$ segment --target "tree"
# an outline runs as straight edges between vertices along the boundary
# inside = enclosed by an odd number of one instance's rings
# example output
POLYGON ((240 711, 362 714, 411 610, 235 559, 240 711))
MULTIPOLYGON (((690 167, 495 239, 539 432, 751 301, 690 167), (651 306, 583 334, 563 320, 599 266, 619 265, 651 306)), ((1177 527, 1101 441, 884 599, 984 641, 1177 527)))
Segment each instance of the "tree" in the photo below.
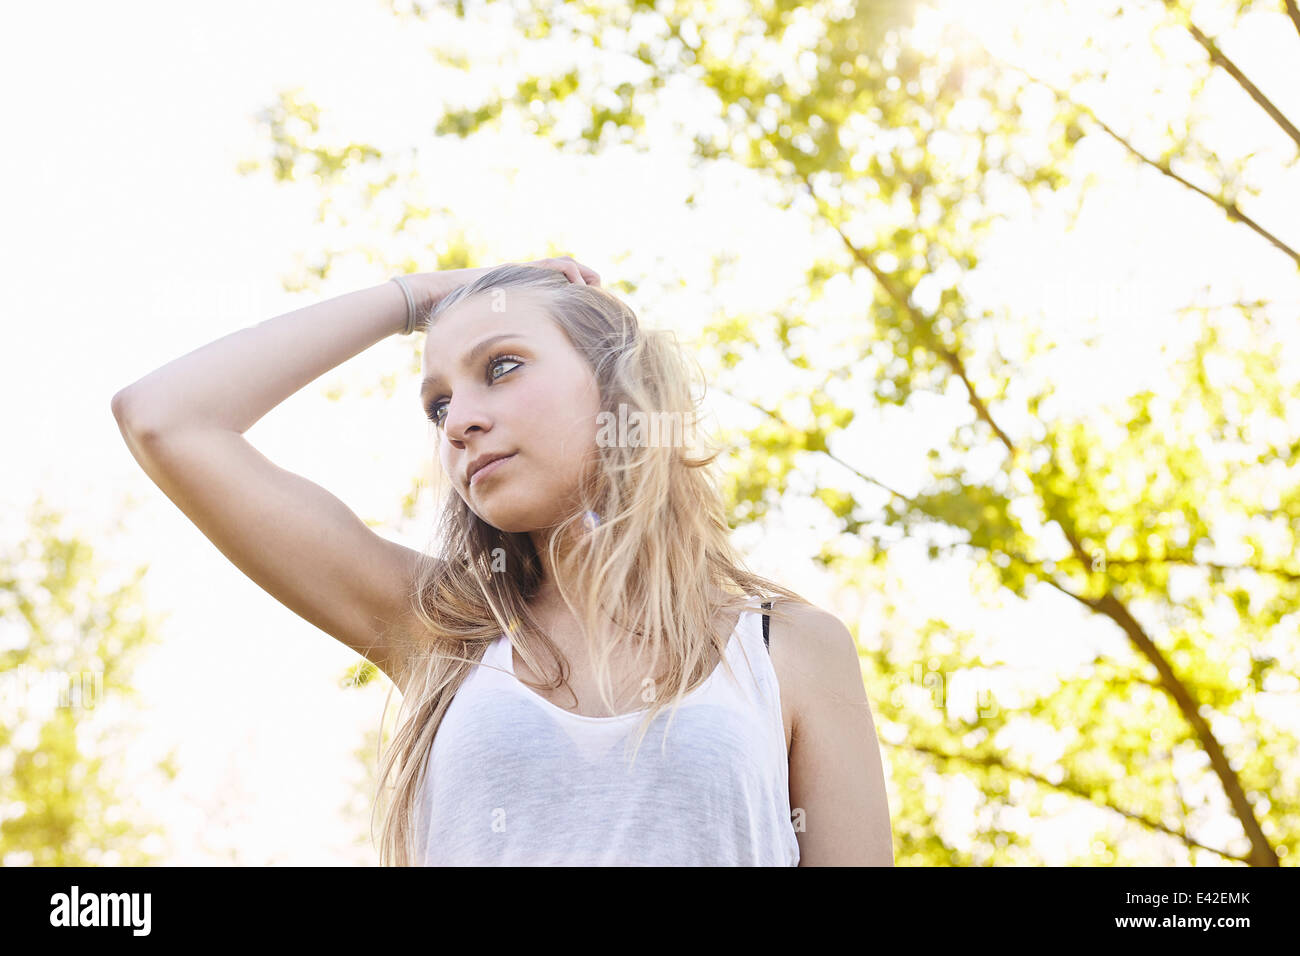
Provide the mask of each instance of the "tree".
MULTIPOLYGON (((0 724, 0 859, 6 865, 70 866, 155 864, 158 859, 140 844, 161 829, 132 818, 127 800, 119 791, 116 761, 132 733, 117 702, 132 696, 131 669, 155 635, 156 624, 143 609, 139 589, 143 566, 110 585, 89 541, 62 531, 63 517, 39 499, 30 508, 27 533, 21 541, 7 543, 0 555, 0 605, 4 627, 0 657, 5 719, 0 724)), ((166 774, 174 775, 168 760, 159 765, 166 774)))
MULTIPOLYGON (((1300 475, 1295 410, 1300 391, 1275 289, 1294 295, 1300 258, 1261 198, 1261 186, 1295 165, 1296 128, 1254 80, 1234 34, 1264 17, 1300 24, 1294 4, 1134 2, 1096 11, 1047 0, 1016 17, 1052 16, 1059 25, 1058 76, 1048 78, 1017 63, 1031 48, 1010 42, 995 52, 943 4, 919 2, 800 3, 778 0, 737 5, 592 1, 570 4, 458 2, 456 18, 510 17, 520 45, 549 44, 567 55, 554 73, 507 82, 482 102, 442 110, 435 135, 467 137, 510 119, 574 156, 688 143, 694 164, 738 167, 771 187, 777 205, 835 243, 834 253, 811 253, 805 283, 788 302, 759 315, 718 310, 699 341, 722 388, 749 403, 761 418, 737 436, 728 487, 738 526, 766 521, 798 496, 821 503, 836 529, 817 558, 842 580, 914 587, 888 578, 901 542, 923 542, 936 568, 967 568, 971 587, 989 607, 1031 608, 1056 629, 1042 640, 1078 658, 1035 686, 1014 680, 996 634, 939 618, 905 632, 893 606, 879 634, 860 635, 866 683, 888 751, 899 863, 1042 862, 1017 813, 1046 818, 1063 802, 1099 808, 1109 816, 1080 862, 1233 862, 1274 866, 1300 848, 1296 735, 1273 707, 1295 707, 1300 636, 1300 475), (1175 287, 1180 335, 1145 356, 1162 374, 1144 382, 1108 381, 1082 410, 1061 402, 1051 360, 1058 347, 1096 358, 1087 329, 1064 329, 1054 310, 1010 306, 971 281, 999 264, 991 249, 1003 222, 1048 203, 1079 213, 1101 182, 1136 175, 1152 191, 1167 185, 1226 225, 1221 239, 1274 262, 1267 293, 1213 301, 1229 276, 1198 276, 1175 287), (900 491, 845 454, 850 427, 868 417, 907 417, 936 401, 954 420, 929 455, 928 478, 918 490, 900 491), (1126 117, 1102 116, 1111 67, 1137 57, 1179 93, 1176 109, 1152 90, 1127 87, 1126 117), (966 779, 976 792, 969 830, 957 838, 938 821, 938 782, 966 779), (1253 142, 1227 142, 1212 126, 1224 82, 1233 88, 1232 109, 1264 118, 1253 142), (777 349, 789 363, 786 393, 755 398, 746 364, 777 349), (965 678, 986 685, 972 713, 958 713, 948 691, 965 678), (709 107, 702 121, 667 113, 672 96, 709 107), (863 304, 848 316, 836 305, 847 281, 863 304), (649 136, 671 120, 676 143, 649 136), (1023 741, 1044 732, 1052 745, 1035 749, 1023 741)), ((316 174, 330 208, 412 186, 381 148, 321 138, 318 109, 291 91, 264 113, 280 181, 316 174)), ((383 240, 419 248, 417 223, 436 223, 442 211, 407 201, 383 240)), ((414 25, 427 20, 435 48, 452 16, 412 2, 392 9, 414 25)), ((404 268, 453 268, 466 251, 439 245, 450 262, 383 261, 404 268)), ((439 51, 443 63, 491 71, 461 47, 439 51)))

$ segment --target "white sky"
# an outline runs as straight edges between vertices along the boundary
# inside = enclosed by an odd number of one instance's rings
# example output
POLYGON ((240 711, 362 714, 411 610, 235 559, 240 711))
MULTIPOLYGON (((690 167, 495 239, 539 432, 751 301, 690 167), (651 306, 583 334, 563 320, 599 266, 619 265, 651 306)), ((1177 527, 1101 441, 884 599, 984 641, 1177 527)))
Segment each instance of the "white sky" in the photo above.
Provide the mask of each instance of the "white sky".
MULTIPOLYGON (((140 767, 176 745, 181 774, 171 787, 133 786, 145 814, 167 826, 166 863, 373 864, 376 855, 363 838, 366 815, 345 810, 362 769, 351 754, 378 723, 384 692, 339 691, 336 680, 357 656, 284 608, 239 573, 148 480, 124 446, 108 406, 113 393, 154 368, 215 338, 323 297, 286 295, 279 286, 298 253, 319 247, 314 195, 234 173, 261 143, 252 118, 282 87, 299 86, 324 109, 329 126, 386 148, 423 143, 447 79, 425 63, 424 32, 391 16, 376 2, 95 5, 24 5, 0 39, 0 74, 8 147, 0 158, 0 228, 6 344, 0 387, 9 455, 1 477, 7 534, 35 488, 71 514, 71 526, 95 534, 127 499, 137 504, 103 559, 121 565, 152 564, 146 583, 149 608, 169 614, 159 645, 136 675, 146 722, 129 758, 140 767)), ((728 304, 783 302, 801 280, 807 233, 791 215, 767 211, 741 178, 718 170, 708 179, 709 214, 693 218, 679 211, 693 176, 645 159, 566 160, 524 140, 505 145, 442 143, 426 184, 504 259, 519 259, 550 239, 612 280, 664 260, 693 287, 708 279, 708 255, 725 247, 741 257, 728 304)), ((1061 355, 1061 396, 1086 398, 1143 372, 1146 351, 1171 327, 1139 324, 1118 305, 1140 301, 1154 313, 1185 301, 1189 276, 1233 276, 1252 293, 1297 301, 1294 273, 1276 252, 1159 178, 1124 172, 1091 203, 1076 235, 1065 236, 1051 214, 1010 224, 984 277, 990 297, 1026 308, 1052 306, 1063 324, 1100 310, 1105 355, 1061 355)), ((432 453, 411 381, 394 400, 322 397, 330 383, 370 382, 404 366, 411 345, 392 338, 294 396, 248 432, 251 441, 274 461, 326 486, 365 519, 395 519, 398 498, 432 453)), ((1044 626, 1076 611, 1053 598, 996 612, 971 607, 966 569, 926 565, 901 548, 899 568, 916 572, 898 602, 989 629, 1006 653, 1042 661, 1044 626)), ((924 450, 945 434, 945 413, 928 418, 882 416, 854 431, 842 454, 885 482, 907 491, 924 475, 924 450)), ((815 549, 797 511, 788 534, 767 534, 751 563, 829 607, 835 589, 783 558, 815 549)), ((1282 67, 1298 38, 1262 29, 1249 38, 1253 76, 1297 116, 1300 103, 1282 67)), ((1300 218, 1300 193, 1293 179, 1268 183, 1266 222, 1282 233, 1300 218)), ((331 277, 324 298, 385 280, 388 273, 354 266, 331 277)), ((704 315, 679 320, 634 297, 633 305, 649 324, 688 329, 704 315)), ((1275 139, 1239 106, 1224 111, 1246 124, 1228 133, 1275 139)), ((424 540, 433 502, 426 496, 421 521, 400 538, 418 548, 424 540)), ((1103 624, 1088 627, 1099 646, 1122 646, 1103 624)), ((850 596, 838 608, 850 623, 867 596, 850 596)), ((954 793, 946 811, 960 830, 962 801, 954 793)), ((1103 169, 1117 158, 1101 143, 1094 154, 1103 169)), ((1242 291, 1224 285, 1215 298, 1229 299, 1242 291)), ((1053 64, 1020 63, 1048 74, 1053 64)))

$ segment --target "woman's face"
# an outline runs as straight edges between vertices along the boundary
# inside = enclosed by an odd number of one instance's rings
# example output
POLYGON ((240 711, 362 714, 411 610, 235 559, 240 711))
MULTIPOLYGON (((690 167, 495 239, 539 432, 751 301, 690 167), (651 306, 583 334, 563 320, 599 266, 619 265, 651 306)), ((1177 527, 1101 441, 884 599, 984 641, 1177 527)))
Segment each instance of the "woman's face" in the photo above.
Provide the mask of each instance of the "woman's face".
POLYGON ((471 510, 486 522, 505 532, 529 532, 554 526, 576 506, 576 493, 585 462, 594 450, 598 431, 599 391, 591 369, 539 303, 538 294, 530 290, 497 289, 463 300, 438 317, 427 333, 423 358, 422 404, 438 428, 439 459, 443 469, 471 510), (468 470, 479 456, 511 455, 470 479, 468 470))

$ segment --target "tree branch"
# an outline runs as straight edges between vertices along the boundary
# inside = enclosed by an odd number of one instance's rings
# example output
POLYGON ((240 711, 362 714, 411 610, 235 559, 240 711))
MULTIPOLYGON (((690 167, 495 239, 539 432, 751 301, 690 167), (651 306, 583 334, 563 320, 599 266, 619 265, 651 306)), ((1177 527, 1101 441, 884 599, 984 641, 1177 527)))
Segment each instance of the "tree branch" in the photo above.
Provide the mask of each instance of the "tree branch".
MULTIPOLYGON (((1287 570, 1282 568, 1248 564, 1231 565, 1196 560, 1194 556, 1183 554, 1172 554, 1161 557, 1117 558, 1101 553, 1097 555, 1080 555, 1076 552, 1075 556, 1086 569, 1102 570, 1109 566, 1153 566, 1167 564, 1176 564, 1217 571, 1249 571, 1259 574, 1274 576, 1290 581, 1300 581, 1300 572, 1287 570), (1097 568, 1095 557, 1101 556, 1101 566, 1097 568)), ((1042 574, 1048 573, 1030 559, 1005 551, 1010 557, 1042 574)))
MULTIPOLYGON (((1192 21, 1189 13, 1180 6, 1176 0, 1164 0, 1165 4, 1182 22, 1195 39, 1207 52, 1212 62, 1229 73, 1248 94, 1279 126, 1300 147, 1300 131, 1242 72, 1231 59, 1222 52, 1214 40, 1206 36, 1192 21)), ((1295 19, 1295 5, 1293 0, 1288 0, 1289 11, 1295 19)))
POLYGON ((1296 0, 1285 0, 1285 4, 1287 12, 1298 32, 1300 32, 1300 7, 1297 6, 1296 0))
POLYGON ((823 213, 823 219, 837 232, 850 254, 871 272, 881 286, 909 316, 922 334, 931 350, 945 362, 964 385, 969 401, 977 416, 989 426, 1013 458, 1017 450, 1009 437, 993 418, 986 404, 976 391, 960 356, 941 342, 930 326, 930 320, 911 304, 910 298, 895 279, 882 271, 872 258, 854 244, 826 212, 824 199, 817 195, 810 179, 806 174, 799 174, 809 193, 823 213))
MULTIPOLYGON (((917 503, 911 498, 868 475, 826 449, 821 453, 839 464, 859 478, 882 489, 897 498, 916 508, 917 503)), ((728 395, 737 401, 752 407, 793 431, 799 430, 786 421, 780 414, 765 407, 756 401, 738 396, 726 389, 714 385, 716 390, 728 395)))
POLYGON ((1238 774, 1231 766, 1211 728, 1202 716, 1194 697, 1174 671, 1162 653, 1119 599, 1109 592, 1096 599, 1087 598, 1072 591, 1048 576, 1042 580, 1091 610, 1109 617, 1119 625, 1139 651, 1156 668, 1162 689, 1168 692, 1204 748, 1231 804, 1252 844, 1248 862, 1257 866, 1280 866, 1278 858, 1255 817, 1253 807, 1243 791, 1238 774))
POLYGON ((1047 788, 1057 790, 1085 800, 1122 816, 1151 830, 1171 836, 1188 846, 1208 851, 1229 860, 1250 863, 1250 858, 1236 855, 1222 849, 1203 844, 1187 835, 1185 831, 1175 830, 1156 820, 1093 797, 1091 790, 1066 778, 1058 784, 1033 771, 1013 766, 995 754, 973 755, 947 752, 921 744, 903 744, 901 748, 933 756, 942 760, 954 760, 986 767, 994 767, 1010 774, 1031 780, 1047 788))
POLYGON ((1300 581, 1300 573, 1280 568, 1254 565, 1230 565, 1198 561, 1191 557, 1172 555, 1159 558, 1148 557, 1131 559, 1113 558, 1108 557, 1104 559, 1108 565, 1119 565, 1123 566, 1142 565, 1178 564, 1220 571, 1251 571, 1261 574, 1279 577, 1289 581, 1300 581))
POLYGON ((1161 681, 1201 741, 1230 802, 1252 845, 1249 860, 1253 866, 1279 866, 1279 860, 1255 817, 1254 808, 1246 796, 1237 773, 1231 766, 1219 742, 1203 716, 1197 703, 1181 680, 1175 675, 1170 664, 1122 603, 1112 593, 1108 592, 1093 603, 1096 609, 1118 623, 1144 656, 1157 668, 1161 681))
POLYGON ((1069 95, 1024 69, 1004 61, 1000 61, 1007 68, 1020 73, 1033 82, 1049 90, 1061 101, 1077 108, 1083 112, 1105 132, 1137 159, 1218 206, 1229 219, 1242 223, 1292 259, 1300 267, 1300 253, 1243 212, 1235 202, 1214 196, 1173 171, 1168 161, 1152 159, 1133 146, 1127 139, 1107 124, 1087 105, 1074 101, 1069 95))

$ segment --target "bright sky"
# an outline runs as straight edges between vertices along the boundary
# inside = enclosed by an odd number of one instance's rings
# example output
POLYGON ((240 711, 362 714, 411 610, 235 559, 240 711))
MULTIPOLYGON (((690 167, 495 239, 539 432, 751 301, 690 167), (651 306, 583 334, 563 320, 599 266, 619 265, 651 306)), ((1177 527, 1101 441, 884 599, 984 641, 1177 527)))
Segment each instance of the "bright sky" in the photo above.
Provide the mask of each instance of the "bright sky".
MULTIPOLYGON (((374 864, 364 832, 369 805, 355 796, 363 769, 353 753, 378 723, 384 691, 340 691, 336 681, 357 656, 288 611, 240 574, 149 481, 126 450, 109 409, 111 394, 155 368, 237 328, 388 278, 375 268, 340 268, 320 294, 286 295, 279 286, 298 254, 321 246, 313 194, 235 174, 238 161, 260 152, 253 116, 283 87, 300 86, 324 109, 328 126, 390 149, 423 142, 447 75, 426 64, 423 31, 392 17, 376 2, 230 2, 220 8, 151 2, 111 6, 81 1, 59 5, 24 5, 0 40, 0 72, 10 144, 0 162, 6 341, 0 387, 11 454, 0 480, 9 513, 39 488, 85 532, 97 536, 127 498, 136 506, 102 558, 115 564, 151 563, 146 592, 150 608, 169 615, 159 644, 137 675, 145 723, 128 757, 133 774, 175 746, 181 772, 174 784, 130 786, 145 816, 166 825, 168 864, 374 864)), ((551 240, 613 281, 664 261, 693 288, 705 288, 710 254, 726 249, 739 257, 727 301, 734 308, 784 301, 799 283, 810 248, 796 214, 771 212, 743 177, 715 170, 703 185, 689 172, 637 157, 576 161, 519 141, 439 144, 425 184, 503 259, 519 259, 551 240), (709 212, 699 217, 681 211, 683 196, 702 187, 709 212)), ((1063 324, 1100 312, 1105 355, 1061 354, 1061 398, 1083 401, 1102 384, 1142 374, 1145 352, 1163 333, 1154 316, 1185 300, 1188 276, 1232 275, 1255 294, 1296 298, 1294 281, 1276 253, 1170 187, 1126 171, 1095 198, 1074 236, 1063 235, 1058 212, 1010 224, 984 277, 989 298, 1026 308, 1052 306, 1063 324), (1116 303, 1133 304, 1135 290, 1153 320, 1142 327, 1116 303)), ((324 485, 364 518, 394 520, 400 496, 433 453, 410 380, 395 398, 324 399, 330 384, 367 384, 404 366, 412 344, 391 338, 291 398, 250 430, 249 439, 274 462, 324 485)), ((1058 615, 1078 616, 1049 595, 1032 606, 981 609, 972 605, 967 568, 930 566, 901 546, 899 570, 916 572, 895 599, 917 617, 945 613, 998 637, 1000 650, 1042 662, 1044 628, 1058 615)), ((927 417, 880 416, 844 436, 842 454, 891 486, 911 491, 924 474, 924 450, 942 439, 950 411, 927 417)), ((795 508, 786 529, 766 534, 751 563, 868 629, 872 615, 870 595, 845 595, 781 557, 816 550, 816 533, 795 508)), ((1280 98, 1288 91, 1282 30, 1250 36, 1260 84, 1280 98)), ((647 323, 689 330, 705 315, 678 319, 686 299, 646 297, 631 300, 647 323)), ((1278 228, 1300 220, 1300 191, 1269 182, 1267 220, 1278 228)), ((427 494, 419 522, 391 535, 419 548, 433 516, 427 494)), ((946 804, 955 829, 967 826, 959 791, 946 804)), ((1094 625, 1095 646, 1117 647, 1116 635, 1094 625)), ((832 288, 851 317, 857 291, 832 288)), ((1105 167, 1117 157, 1098 144, 1095 161, 1105 167)), ((1050 75, 1052 64, 1020 60, 1025 67, 1050 75)), ((1074 822, 1062 819, 1060 851, 1074 822)))

